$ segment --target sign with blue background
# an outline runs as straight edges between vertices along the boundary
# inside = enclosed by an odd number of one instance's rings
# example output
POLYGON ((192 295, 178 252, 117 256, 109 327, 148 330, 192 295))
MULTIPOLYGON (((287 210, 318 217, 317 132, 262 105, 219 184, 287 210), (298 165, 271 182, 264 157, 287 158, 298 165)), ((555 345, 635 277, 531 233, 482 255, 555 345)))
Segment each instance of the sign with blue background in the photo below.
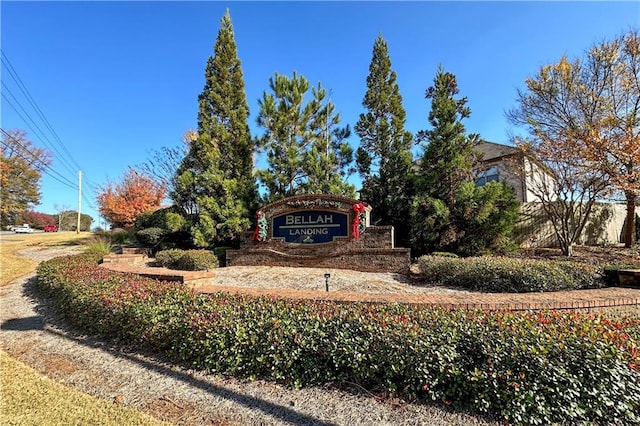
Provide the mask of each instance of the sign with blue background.
POLYGON ((337 238, 344 238, 349 237, 348 214, 332 211, 310 210, 291 212, 274 217, 272 221, 273 238, 283 239, 285 242, 301 244, 317 244, 333 242, 337 238))

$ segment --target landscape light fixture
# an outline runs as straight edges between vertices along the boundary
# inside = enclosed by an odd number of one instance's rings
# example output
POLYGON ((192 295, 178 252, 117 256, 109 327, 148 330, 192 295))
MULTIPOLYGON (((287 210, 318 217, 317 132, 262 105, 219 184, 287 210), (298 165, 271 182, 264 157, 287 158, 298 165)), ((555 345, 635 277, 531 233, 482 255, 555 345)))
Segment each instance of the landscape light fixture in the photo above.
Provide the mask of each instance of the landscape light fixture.
POLYGON ((326 291, 327 293, 329 290, 329 283, 330 273, 325 273, 324 275, 325 279, 325 283, 326 291))

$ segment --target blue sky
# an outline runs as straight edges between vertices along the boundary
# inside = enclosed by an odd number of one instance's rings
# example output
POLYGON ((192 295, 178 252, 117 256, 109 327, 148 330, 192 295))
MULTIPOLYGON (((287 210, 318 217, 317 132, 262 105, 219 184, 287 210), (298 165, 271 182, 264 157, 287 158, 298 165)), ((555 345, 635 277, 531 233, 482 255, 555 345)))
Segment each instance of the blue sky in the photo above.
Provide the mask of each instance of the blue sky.
MULTIPOLYGON (((423 96, 440 65, 457 76, 461 95, 467 97, 473 114, 465 121, 466 129, 494 142, 507 143, 510 129, 503 112, 515 106, 516 90, 543 65, 556 61, 564 54, 574 59, 591 45, 640 26, 640 2, 443 2, 204 2, 57 2, 5 1, 0 2, 0 48, 57 136, 51 132, 2 62, 1 125, 3 129, 23 128, 37 146, 53 145, 61 153, 54 155, 53 171, 42 178, 42 203, 35 210, 55 214, 55 205, 77 209, 78 192, 66 182, 76 182, 78 165, 83 174, 82 212, 90 214, 99 225, 93 186, 119 180, 127 167, 145 163, 152 149, 177 146, 185 130, 196 127, 197 98, 203 87, 205 65, 212 52, 222 15, 229 8, 245 79, 252 135, 263 134, 255 123, 259 100, 275 72, 290 75, 295 71, 329 90, 344 124, 354 125, 363 109, 362 104, 374 40, 381 33, 386 40, 407 114, 406 128, 414 134, 428 127, 427 116, 431 106, 423 96)), ((355 133, 349 141, 356 148, 359 142, 355 133)))

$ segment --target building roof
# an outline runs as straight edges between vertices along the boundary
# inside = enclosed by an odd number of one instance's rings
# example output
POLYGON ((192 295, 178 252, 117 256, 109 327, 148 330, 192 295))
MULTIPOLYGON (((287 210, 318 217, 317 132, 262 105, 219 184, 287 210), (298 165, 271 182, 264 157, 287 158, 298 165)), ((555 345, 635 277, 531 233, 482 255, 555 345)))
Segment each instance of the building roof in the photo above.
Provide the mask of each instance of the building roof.
MULTIPOLYGON (((517 154, 521 152, 517 147, 490 142, 482 140, 473 147, 475 149, 483 154, 481 161, 486 162, 517 154)), ((419 169, 422 159, 419 158, 414 161, 413 167, 414 171, 419 169)))
POLYGON ((480 141, 474 148, 484 154, 482 160, 484 161, 488 161, 502 157, 514 155, 520 152, 520 151, 517 147, 499 144, 497 143, 485 141, 480 141))

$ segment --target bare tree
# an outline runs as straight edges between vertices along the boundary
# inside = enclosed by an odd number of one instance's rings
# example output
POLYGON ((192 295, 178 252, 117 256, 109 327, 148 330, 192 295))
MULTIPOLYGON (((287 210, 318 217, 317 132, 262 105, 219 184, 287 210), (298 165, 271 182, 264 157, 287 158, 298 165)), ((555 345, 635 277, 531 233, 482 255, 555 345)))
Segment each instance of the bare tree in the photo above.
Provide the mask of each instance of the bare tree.
MULTIPOLYGON (((536 162, 546 165, 551 176, 559 180, 553 190, 555 199, 570 202, 574 209, 557 211, 556 215, 589 214, 593 208, 589 200, 612 196, 614 192, 602 187, 603 182, 624 193, 627 204, 627 226, 625 232, 625 242, 629 247, 634 241, 635 205, 640 189, 640 73, 640 38, 634 30, 611 41, 597 44, 587 51, 585 57, 571 62, 563 56, 558 63, 543 66, 534 77, 526 79, 526 90, 518 90, 518 106, 506 114, 512 123, 526 127, 530 135, 523 147, 536 162), (585 202, 585 206, 579 208, 577 202, 585 202)), ((585 222, 588 218, 580 218, 576 230, 581 222, 585 222)))
POLYGON ((175 194, 177 174, 177 170, 185 156, 188 153, 191 142, 197 138, 197 133, 192 130, 187 130, 182 137, 182 146, 168 147, 164 146, 156 150, 151 151, 147 161, 135 167, 135 169, 152 179, 158 189, 164 187, 168 196, 173 199, 175 194))
POLYGON ((62 205, 55 203, 54 207, 56 211, 56 215, 58 223, 58 229, 59 231, 63 231, 63 226, 62 226, 65 222, 65 216, 67 212, 71 211, 71 207, 67 205, 62 205))
POLYGON ((563 255, 572 256, 574 244, 579 241, 597 201, 610 192, 609 175, 593 166, 579 154, 579 141, 564 140, 559 143, 555 140, 539 139, 534 142, 525 140, 515 140, 524 155, 519 164, 519 171, 527 183, 527 189, 538 201, 541 209, 551 224, 563 255))

